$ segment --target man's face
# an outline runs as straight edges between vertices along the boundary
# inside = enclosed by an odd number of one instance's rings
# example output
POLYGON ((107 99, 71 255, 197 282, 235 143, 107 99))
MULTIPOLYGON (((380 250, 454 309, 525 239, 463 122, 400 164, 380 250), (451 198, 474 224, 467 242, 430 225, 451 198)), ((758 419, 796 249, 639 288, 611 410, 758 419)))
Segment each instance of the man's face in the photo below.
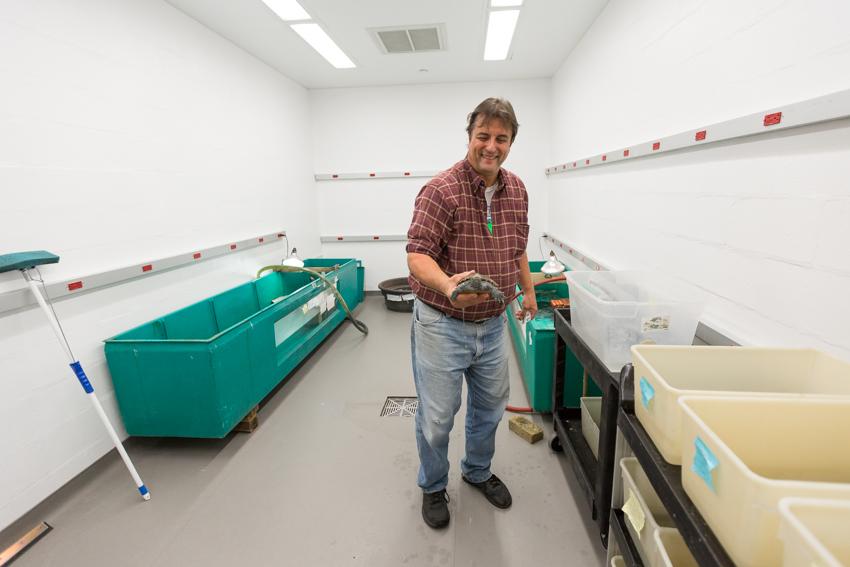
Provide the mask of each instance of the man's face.
POLYGON ((474 170, 483 177, 488 185, 492 185, 495 181, 500 167, 510 152, 512 132, 500 119, 496 118, 487 119, 480 115, 476 120, 469 140, 467 157, 474 170))

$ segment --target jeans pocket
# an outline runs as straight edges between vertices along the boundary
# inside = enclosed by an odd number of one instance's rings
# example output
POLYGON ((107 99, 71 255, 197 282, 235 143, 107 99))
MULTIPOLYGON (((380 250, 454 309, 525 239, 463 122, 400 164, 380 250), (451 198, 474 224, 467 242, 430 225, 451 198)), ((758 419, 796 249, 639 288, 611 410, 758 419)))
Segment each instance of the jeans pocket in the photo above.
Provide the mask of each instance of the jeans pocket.
POLYGON ((445 314, 419 300, 415 301, 414 320, 418 323, 426 326, 435 324, 442 320, 445 316, 445 314))

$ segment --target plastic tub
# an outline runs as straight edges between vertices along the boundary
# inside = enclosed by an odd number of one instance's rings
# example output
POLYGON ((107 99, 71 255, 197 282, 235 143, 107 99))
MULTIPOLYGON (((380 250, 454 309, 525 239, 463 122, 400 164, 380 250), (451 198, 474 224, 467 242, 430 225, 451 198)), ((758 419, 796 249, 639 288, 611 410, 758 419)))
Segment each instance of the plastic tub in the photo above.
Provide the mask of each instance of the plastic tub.
MULTIPOLYGON (((104 341, 106 358, 126 431, 133 436, 223 438, 345 319, 345 314, 332 291, 323 283, 302 272, 269 272, 261 277, 147 322, 104 341)), ((324 275, 335 284, 351 310, 357 306, 362 295, 356 259, 306 259, 306 268, 326 267, 335 268, 324 275)))
POLYGON ((699 567, 698 563, 689 550, 683 538, 677 529, 660 527, 656 532, 654 537, 658 552, 654 567, 699 567))
POLYGON ((850 364, 813 349, 792 349, 745 347, 669 346, 639 345, 632 348, 635 382, 635 413, 666 461, 677 465, 682 462, 681 420, 682 413, 677 401, 681 395, 739 395, 743 392, 791 395, 821 395, 840 394, 850 396, 850 364))
POLYGON ((809 499, 786 498, 780 501, 779 508, 781 523, 779 535, 784 544, 783 567, 795 567, 799 565, 825 567, 841 567, 850 565, 850 500, 840 501, 809 499))
POLYGON ((594 456, 598 458, 599 432, 599 425, 601 417, 602 397, 582 397, 580 400, 582 433, 594 456))
POLYGON ((572 326, 581 337, 611 371, 617 372, 631 360, 630 347, 636 344, 692 344, 698 322, 704 307, 704 296, 695 288, 675 279, 649 272, 615 271, 575 271, 566 273, 571 301, 572 326))
POLYGON ((658 554, 655 533, 660 527, 673 528, 675 526, 667 510, 660 500, 636 458, 628 457, 620 460, 623 483, 623 502, 621 507, 626 518, 626 526, 642 558, 645 565, 653 565, 658 554))
POLYGON ((379 289, 383 295, 385 300, 385 305, 388 310, 403 312, 412 312, 415 297, 406 277, 396 278, 383 281, 378 284, 379 289))
POLYGON ((761 567, 781 564, 782 550, 777 540, 779 528, 779 500, 784 497, 850 499, 850 404, 850 399, 805 399, 749 397, 685 397, 678 400, 684 411, 682 426, 684 445, 682 479, 684 489, 738 567, 761 567))

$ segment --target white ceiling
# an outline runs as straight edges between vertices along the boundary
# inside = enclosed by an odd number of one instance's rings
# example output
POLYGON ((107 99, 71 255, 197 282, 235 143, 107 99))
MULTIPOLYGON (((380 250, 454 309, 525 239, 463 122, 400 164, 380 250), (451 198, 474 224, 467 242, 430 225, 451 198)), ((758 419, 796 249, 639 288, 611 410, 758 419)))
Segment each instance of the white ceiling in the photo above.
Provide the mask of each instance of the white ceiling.
POLYGON ((172 5, 305 87, 314 88, 538 78, 551 77, 609 0, 524 0, 508 60, 496 62, 482 60, 489 0, 299 0, 301 4, 357 65, 357 69, 335 69, 320 56, 259 0, 166 0, 172 5), (395 26, 413 26, 425 24, 445 24, 447 51, 404 54, 384 54, 368 29, 395 26))

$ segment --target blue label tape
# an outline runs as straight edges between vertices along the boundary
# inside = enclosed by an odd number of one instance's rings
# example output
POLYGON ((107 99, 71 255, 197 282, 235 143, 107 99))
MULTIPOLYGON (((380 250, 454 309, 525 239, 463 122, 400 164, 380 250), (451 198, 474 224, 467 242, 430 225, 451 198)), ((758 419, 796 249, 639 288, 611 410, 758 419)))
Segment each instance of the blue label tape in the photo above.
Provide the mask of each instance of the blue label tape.
POLYGON ((94 392, 94 390, 90 382, 82 368, 80 363, 78 361, 70 364, 70 366, 74 372, 83 388, 86 393, 90 394, 94 392))
POLYGON ((642 402, 644 407, 648 409, 650 401, 655 397, 655 390, 645 377, 641 377, 640 382, 640 387, 642 395, 642 402))
POLYGON ((691 470, 699 476, 713 492, 717 492, 713 481, 712 471, 718 467, 719 463, 716 457, 707 445, 697 436, 694 441, 696 451, 695 452, 691 470))

